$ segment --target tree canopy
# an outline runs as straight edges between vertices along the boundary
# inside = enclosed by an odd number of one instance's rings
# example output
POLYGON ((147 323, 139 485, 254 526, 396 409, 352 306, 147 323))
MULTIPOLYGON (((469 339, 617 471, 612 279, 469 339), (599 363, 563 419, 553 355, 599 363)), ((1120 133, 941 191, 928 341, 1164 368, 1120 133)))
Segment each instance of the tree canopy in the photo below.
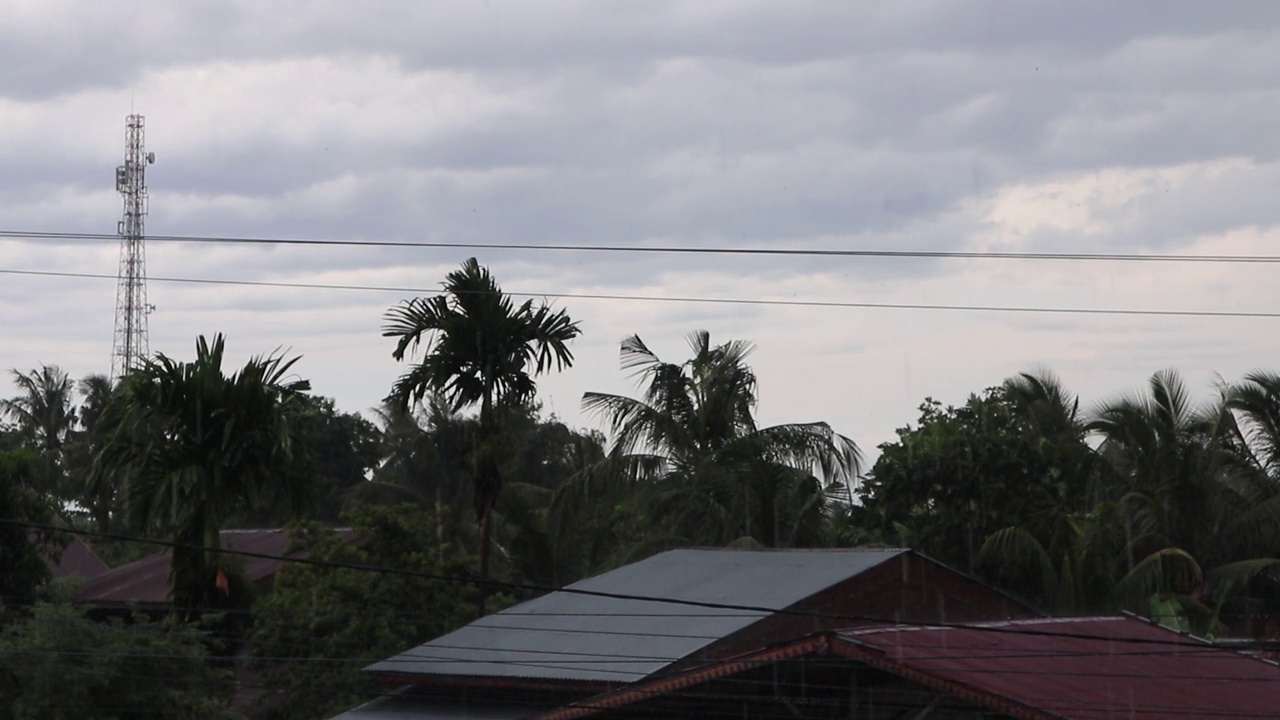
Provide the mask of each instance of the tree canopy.
POLYGON ((487 579, 490 553, 491 514, 503 486, 502 464, 506 447, 501 433, 503 417, 535 396, 537 375, 572 365, 573 356, 568 344, 580 334, 580 327, 563 311, 528 300, 518 306, 502 290, 488 270, 472 258, 445 278, 443 295, 408 300, 386 312, 382 335, 398 339, 392 356, 400 362, 423 346, 420 360, 395 381, 387 400, 402 410, 431 393, 439 394, 454 411, 479 405, 479 430, 470 453, 473 505, 480 529, 480 576, 487 579))
POLYGON ((251 358, 243 368, 226 376, 223 371, 225 340, 219 335, 210 342, 201 336, 196 343, 196 359, 186 363, 160 354, 126 376, 118 396, 109 405, 102 420, 111 427, 111 435, 96 459, 94 480, 100 484, 122 476, 125 510, 132 527, 167 534, 182 545, 174 548, 171 575, 173 598, 177 607, 191 609, 222 604, 217 593, 228 594, 228 571, 221 556, 204 549, 220 547, 219 532, 234 514, 245 507, 280 504, 297 509, 310 499, 309 481, 291 470, 300 394, 310 387, 306 380, 288 378, 294 362, 277 355, 251 358))

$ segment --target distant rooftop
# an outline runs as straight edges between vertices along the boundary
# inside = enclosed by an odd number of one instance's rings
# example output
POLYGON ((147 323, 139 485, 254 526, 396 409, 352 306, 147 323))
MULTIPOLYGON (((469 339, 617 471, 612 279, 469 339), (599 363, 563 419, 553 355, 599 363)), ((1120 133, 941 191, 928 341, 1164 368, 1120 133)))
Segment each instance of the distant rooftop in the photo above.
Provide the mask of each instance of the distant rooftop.
MULTIPOLYGON (((366 668, 371 672, 405 676, 420 675, 470 676, 618 683, 640 680, 768 616, 771 612, 715 609, 645 600, 615 599, 557 591, 478 620, 458 630, 366 668)), ((571 585, 567 589, 783 610, 815 594, 869 570, 907 550, 862 548, 847 550, 769 550, 697 549, 672 550, 571 585)))
MULTIPOLYGON (((169 595, 168 578, 170 563, 170 553, 167 549, 94 576, 82 585, 76 596, 77 601, 97 605, 161 605, 167 603, 169 595)), ((289 532, 282 529, 250 529, 246 530, 224 530, 219 534, 223 548, 274 556, 283 556, 290 542, 289 532)), ((249 580, 256 586, 271 582, 282 565, 282 561, 265 558, 241 557, 240 561, 249 580)), ((347 542, 355 537, 350 529, 340 529, 339 533, 347 542)))
POLYGON ((47 549, 42 548, 41 553, 42 558, 50 570, 54 578, 75 577, 87 580, 109 571, 109 567, 97 555, 93 550, 78 537, 73 537, 68 545, 56 553, 58 557, 56 562, 47 549))

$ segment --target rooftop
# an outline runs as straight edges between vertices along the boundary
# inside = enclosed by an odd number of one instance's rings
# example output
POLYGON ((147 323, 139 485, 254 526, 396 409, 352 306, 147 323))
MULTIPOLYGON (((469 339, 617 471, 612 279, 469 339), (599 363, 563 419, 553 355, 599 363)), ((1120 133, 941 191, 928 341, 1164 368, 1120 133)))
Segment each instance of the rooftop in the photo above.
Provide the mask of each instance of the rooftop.
POLYGON ((848 550, 759 550, 699 549, 671 550, 583 581, 478 620, 458 630, 368 667, 369 671, 399 676, 430 675, 524 678, 621 684, 642 679, 772 614, 764 610, 731 610, 647 600, 585 595, 571 591, 585 591, 622 596, 660 597, 683 602, 725 604, 782 610, 836 584, 851 578, 907 551, 865 548, 848 550))
POLYGON ((885 669, 909 672, 924 679, 924 684, 973 700, 980 696, 1002 698, 1035 711, 1018 717, 1055 717, 1073 720, 1100 720, 1119 717, 1135 720, 1176 717, 1193 720, 1229 717, 1276 717, 1280 712, 1280 666, 1212 645, 1142 619, 1126 616, 1116 617, 1027 620, 944 628, 906 627, 858 630, 839 633, 839 638, 880 658, 875 664, 885 669))
MULTIPOLYGON (((92 577, 82 585, 76 596, 77 601, 99 605, 166 604, 169 596, 168 575, 170 564, 170 551, 164 550, 92 577)), ((227 549, 273 556, 284 556, 290 541, 289 533, 282 529, 250 529, 246 530, 225 530, 220 533, 221 545, 227 549)), ((266 558, 240 557, 247 578, 257 586, 270 581, 282 566, 282 560, 266 558)), ((343 539, 349 540, 355 537, 351 530, 338 530, 343 539)))
MULTIPOLYGON (((794 669, 801 658, 807 658, 813 670, 842 657, 854 670, 885 673, 926 692, 898 695, 899 701, 914 696, 926 712, 944 701, 1024 720, 1153 720, 1175 716, 1192 720, 1215 720, 1222 717, 1271 718, 1280 716, 1280 665, 1226 649, 1132 616, 1021 620, 952 626, 901 625, 819 633, 681 673, 646 680, 537 716, 542 720, 577 720, 618 710, 624 716, 656 716, 680 706, 681 698, 696 697, 709 717, 725 708, 707 705, 713 683, 738 680, 728 697, 730 715, 737 706, 735 698, 751 680, 776 686, 778 669, 794 669)), ((867 676, 858 679, 846 669, 828 677, 844 678, 845 687, 814 685, 830 689, 831 699, 869 698, 867 676)))

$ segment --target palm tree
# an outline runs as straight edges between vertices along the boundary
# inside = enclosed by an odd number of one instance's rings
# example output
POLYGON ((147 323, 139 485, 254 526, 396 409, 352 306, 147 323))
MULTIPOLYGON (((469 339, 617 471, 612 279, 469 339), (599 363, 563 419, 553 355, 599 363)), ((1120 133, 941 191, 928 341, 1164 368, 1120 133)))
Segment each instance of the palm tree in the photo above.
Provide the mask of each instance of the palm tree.
POLYGON ((554 311, 545 303, 535 306, 531 299, 516 307, 488 271, 472 257, 445 278, 442 295, 408 300, 386 312, 382 335, 398 339, 393 355, 397 362, 421 351, 421 360, 395 381, 387 401, 404 408, 431 393, 440 393, 454 412, 479 404, 479 433, 472 453, 474 509, 480 531, 480 574, 483 581, 488 579, 490 547, 490 516, 502 487, 500 436, 504 412, 529 401, 536 393, 535 375, 569 367, 574 359, 568 345, 581 331, 563 310, 554 311))
POLYGON ((1225 523, 1224 502, 1229 499, 1220 480, 1225 457, 1220 443, 1223 415, 1216 407, 1194 407, 1180 377, 1170 370, 1150 377, 1147 394, 1119 399, 1099 406, 1089 423, 1082 423, 1075 404, 1052 385, 1024 375, 1005 384, 1014 399, 1024 403, 1043 426, 1077 439, 1082 429, 1101 434, 1102 441, 1096 451, 1097 465, 1083 460, 1077 467, 1094 489, 1079 495, 1091 501, 1087 507, 1061 508, 1048 523, 1045 518, 1028 518, 1024 524, 998 531, 985 540, 978 563, 989 577, 999 577, 1007 587, 1051 610, 1081 612, 1120 608, 1152 613, 1172 602, 1205 623, 1214 613, 1203 603, 1204 568, 1214 560, 1225 523))
POLYGON ((466 459, 475 439, 478 424, 475 419, 455 413, 439 394, 405 408, 391 401, 372 411, 381 430, 380 462, 371 480, 357 488, 351 499, 365 504, 394 504, 398 502, 411 502, 437 511, 446 506, 459 506, 467 503, 470 484, 466 472, 466 459))
POLYGON ((1089 494, 1094 506, 1065 512, 1053 533, 1032 518, 1022 525, 1002 530, 987 538, 980 555, 980 565, 1021 595, 1055 610, 1091 611, 1118 607, 1153 614, 1177 613, 1179 623, 1190 617, 1198 629, 1206 630, 1216 623, 1225 603, 1251 602, 1246 595, 1251 583, 1280 564, 1280 496, 1268 474, 1271 455, 1267 431, 1271 418, 1280 417, 1280 387, 1261 375, 1226 390, 1221 403, 1195 408, 1178 374, 1164 371, 1151 377, 1147 393, 1102 404, 1086 427, 1100 434, 1098 490, 1089 494))
POLYGON ((72 432, 69 439, 67 455, 69 470, 74 486, 81 490, 80 502, 90 511, 100 532, 108 531, 116 493, 119 487, 119 479, 112 477, 94 477, 91 471, 93 459, 100 451, 105 440, 103 427, 99 423, 115 391, 116 387, 107 375, 93 374, 82 379, 78 385, 81 402, 77 410, 78 429, 72 432))
POLYGON ((42 460, 42 490, 62 496, 63 447, 76 422, 76 417, 73 405, 73 383, 67 374, 55 365, 43 365, 27 373, 11 370, 12 377, 19 390, 19 395, 11 399, 0 400, 0 416, 7 416, 16 423, 19 434, 30 447, 40 453, 42 460))
POLYGON ((1212 550, 1226 517, 1220 513, 1223 485, 1219 482, 1227 455, 1221 442, 1226 416, 1218 407, 1194 407, 1178 373, 1165 370, 1150 377, 1147 394, 1106 403, 1099 408, 1089 428, 1103 436, 1099 452, 1113 474, 1114 492, 1125 506, 1130 520, 1131 553, 1130 570, 1138 557, 1168 547, 1182 548, 1197 557, 1206 557, 1212 550))
POLYGON ((310 387, 307 380, 287 378, 297 358, 286 360, 278 354, 252 357, 243 368, 228 375, 223 374, 224 338, 217 334, 211 343, 199 337, 194 362, 178 362, 160 353, 127 376, 100 421, 111 431, 93 469, 97 475, 124 477, 125 510, 133 527, 170 534, 176 543, 171 563, 170 580, 175 606, 187 610, 225 604, 227 566, 216 552, 223 523, 236 509, 250 503, 284 503, 297 507, 307 500, 304 479, 290 470, 294 430, 290 422, 300 395, 310 387))
POLYGON ((1280 518, 1280 375, 1271 372, 1257 371, 1248 374, 1240 383, 1223 388, 1222 397, 1226 429, 1224 441, 1230 451, 1223 479, 1233 506, 1230 519, 1222 534, 1222 559, 1229 560, 1208 572, 1209 581, 1224 593, 1235 593, 1233 610, 1243 611, 1251 617, 1275 615, 1280 597, 1280 518))
POLYGON ((823 423, 790 424, 759 428, 754 420, 757 378, 746 361, 754 346, 740 340, 712 346, 708 332, 698 330, 687 338, 694 357, 680 365, 661 361, 637 335, 621 343, 621 366, 634 371, 645 388, 643 399, 600 393, 585 393, 582 407, 603 417, 614 437, 610 463, 627 468, 627 474, 654 483, 656 515, 689 542, 722 544, 745 538, 770 546, 817 543, 829 492, 837 492, 848 502, 849 485, 857 476, 861 457, 855 444, 823 423))
POLYGON ((1270 372, 1259 371, 1248 374, 1242 382, 1224 389, 1224 401, 1238 423, 1232 428, 1231 439, 1235 444, 1236 455, 1261 478, 1268 478, 1273 483, 1280 483, 1280 375, 1270 372))

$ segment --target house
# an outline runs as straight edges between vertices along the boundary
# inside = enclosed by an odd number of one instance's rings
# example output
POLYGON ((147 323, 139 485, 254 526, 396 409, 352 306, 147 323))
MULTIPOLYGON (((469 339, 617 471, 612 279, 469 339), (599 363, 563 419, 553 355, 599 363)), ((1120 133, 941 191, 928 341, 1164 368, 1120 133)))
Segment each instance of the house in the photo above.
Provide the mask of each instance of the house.
POLYGON ((780 550, 690 549, 665 552, 487 616, 453 632, 368 667, 367 671, 398 689, 394 694, 342 715, 340 719, 470 717, 482 706, 487 717, 526 717, 638 682, 683 673, 767 646, 830 629, 890 623, 963 622, 1035 617, 1035 613, 1009 596, 908 549, 859 549, 843 550, 780 550))
POLYGON ((703 718, 823 718, 964 720, 982 718, 1014 718, 1022 720, 1151 720, 1174 717, 1196 720, 1223 718, 1272 718, 1280 716, 1280 665, 1227 650, 1132 616, 1083 618, 1018 620, 952 626, 894 625, 818 633, 673 675, 653 678, 533 716, 538 720, 608 720, 691 716, 703 718))
MULTIPOLYGON (((167 608, 169 595, 168 575, 170 566, 170 553, 167 549, 89 578, 78 590, 75 599, 79 603, 101 609, 124 608, 134 606, 141 608, 167 608)), ((268 590, 282 565, 290 543, 289 532, 283 529, 250 529, 246 530, 224 530, 219 534, 222 548, 269 557, 253 557, 243 556, 238 559, 247 578, 260 593, 268 590)), ((339 536, 348 542, 354 541, 354 532, 349 529, 338 529, 339 536)))

